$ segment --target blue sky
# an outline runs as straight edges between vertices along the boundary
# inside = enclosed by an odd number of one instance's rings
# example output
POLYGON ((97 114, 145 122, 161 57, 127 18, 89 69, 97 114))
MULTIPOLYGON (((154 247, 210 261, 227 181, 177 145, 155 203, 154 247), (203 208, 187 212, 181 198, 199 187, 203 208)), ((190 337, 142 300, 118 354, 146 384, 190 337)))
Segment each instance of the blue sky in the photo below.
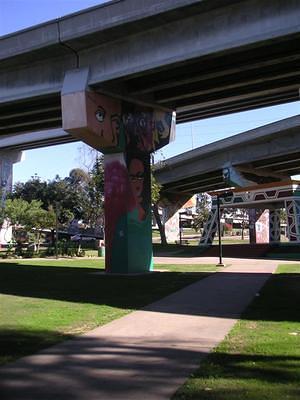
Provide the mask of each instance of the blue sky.
MULTIPOLYGON (((300 113, 300 102, 296 102, 274 107, 261 109, 227 116, 198 121, 192 123, 179 125, 177 128, 176 141, 162 149, 163 157, 167 158, 183 152, 244 131, 300 113)), ((74 12, 106 2, 98 0, 0 0, 0 35, 4 35, 74 12)), ((81 159, 80 142, 66 145, 56 146, 36 150, 26 151, 24 162, 14 165, 14 182, 25 181, 35 174, 44 179, 53 179, 57 174, 64 178, 72 168, 83 165, 83 160, 81 159)), ((161 153, 156 157, 162 157, 161 153)))

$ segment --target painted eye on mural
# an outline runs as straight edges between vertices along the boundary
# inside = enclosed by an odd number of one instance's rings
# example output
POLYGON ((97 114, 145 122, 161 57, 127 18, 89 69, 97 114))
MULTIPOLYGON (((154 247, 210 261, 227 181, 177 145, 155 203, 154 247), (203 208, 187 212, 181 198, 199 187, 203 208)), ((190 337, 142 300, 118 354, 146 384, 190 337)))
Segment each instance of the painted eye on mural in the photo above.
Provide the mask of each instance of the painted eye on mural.
POLYGON ((106 113, 104 109, 102 107, 98 107, 95 113, 95 116, 98 122, 104 122, 105 117, 106 113))
POLYGON ((139 121, 139 127, 143 129, 145 129, 146 125, 146 120, 143 118, 142 117, 139 121))
POLYGON ((162 131, 163 133, 165 129, 163 124, 162 121, 157 121, 156 126, 157 130, 161 135, 162 131))

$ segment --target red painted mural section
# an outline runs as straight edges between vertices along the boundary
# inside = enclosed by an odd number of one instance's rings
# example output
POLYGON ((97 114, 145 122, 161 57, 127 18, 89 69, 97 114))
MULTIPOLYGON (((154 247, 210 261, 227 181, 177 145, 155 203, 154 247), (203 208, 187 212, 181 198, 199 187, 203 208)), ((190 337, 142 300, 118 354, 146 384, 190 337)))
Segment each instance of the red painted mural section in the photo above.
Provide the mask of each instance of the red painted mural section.
POLYGON ((107 253, 106 254, 106 270, 109 271, 111 264, 111 256, 113 241, 117 223, 120 217, 133 210, 136 206, 136 200, 132 192, 127 167, 119 161, 113 161, 106 164, 105 169, 105 220, 110 222, 105 224, 105 237, 107 253))

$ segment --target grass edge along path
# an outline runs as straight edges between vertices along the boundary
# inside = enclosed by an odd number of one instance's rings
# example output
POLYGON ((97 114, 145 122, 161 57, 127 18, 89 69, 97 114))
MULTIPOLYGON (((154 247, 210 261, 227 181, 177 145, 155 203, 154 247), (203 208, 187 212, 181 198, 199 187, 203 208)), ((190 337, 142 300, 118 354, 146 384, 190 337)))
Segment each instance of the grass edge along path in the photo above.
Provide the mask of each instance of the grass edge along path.
POLYGON ((247 308, 235 326, 220 345, 202 362, 200 367, 173 396, 173 400, 193 399, 210 400, 278 400, 286 399, 295 400, 300 398, 300 263, 291 265, 281 265, 264 286, 259 294, 247 308))
POLYGON ((103 260, 64 259, 66 260, 13 260, 0 262, 0 365, 17 359, 23 356, 31 354, 64 340, 110 322, 125 315, 134 310, 141 308, 207 276, 217 270, 214 265, 173 265, 159 265, 155 267, 166 272, 135 276, 118 276, 102 274, 103 270, 103 260))

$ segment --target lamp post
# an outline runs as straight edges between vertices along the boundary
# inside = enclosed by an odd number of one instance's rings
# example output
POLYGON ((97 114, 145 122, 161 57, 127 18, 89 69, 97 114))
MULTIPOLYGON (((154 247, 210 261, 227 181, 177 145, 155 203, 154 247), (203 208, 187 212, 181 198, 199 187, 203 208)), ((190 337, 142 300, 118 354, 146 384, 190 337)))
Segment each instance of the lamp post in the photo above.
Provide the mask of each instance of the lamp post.
POLYGON ((55 209, 56 224, 55 241, 55 256, 57 260, 58 258, 58 222, 59 208, 58 210, 59 205, 57 201, 55 204, 56 204, 55 209))
POLYGON ((219 262, 216 266, 223 267, 226 265, 223 263, 222 256, 222 249, 221 232, 220 214, 220 199, 218 194, 217 196, 217 219, 218 233, 218 237, 219 255, 219 262))
POLYGON ((182 245, 182 225, 181 214, 179 211, 179 231, 180 245, 182 245))

